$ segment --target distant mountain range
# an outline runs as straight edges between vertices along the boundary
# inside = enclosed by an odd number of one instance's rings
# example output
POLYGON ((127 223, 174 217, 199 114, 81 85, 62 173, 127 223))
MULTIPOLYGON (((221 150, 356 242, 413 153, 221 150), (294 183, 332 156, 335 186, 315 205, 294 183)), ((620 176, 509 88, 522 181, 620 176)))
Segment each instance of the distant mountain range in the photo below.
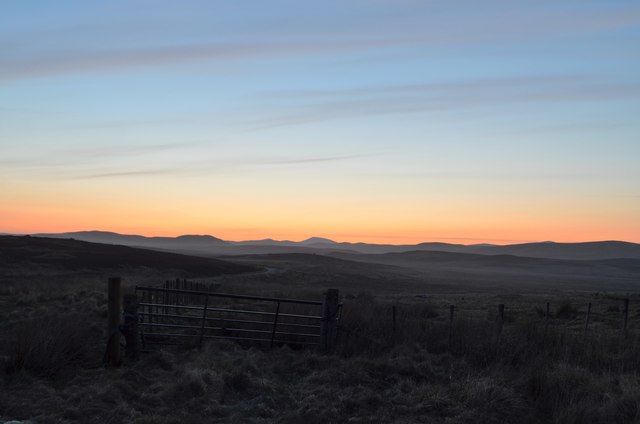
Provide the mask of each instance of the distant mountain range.
POLYGON ((399 253, 414 251, 434 251, 456 253, 470 253, 486 255, 511 255, 525 257, 560 259, 591 260, 626 258, 640 259, 640 244, 620 241, 601 241, 577 243, 566 243, 544 242, 504 245, 480 244, 469 245, 429 242, 412 245, 398 245, 337 242, 326 238, 314 237, 298 242, 285 240, 281 241, 269 239, 242 241, 227 241, 208 235, 186 235, 175 237, 148 237, 137 235, 125 235, 111 232, 97 231, 76 232, 45 234, 34 234, 33 237, 68 238, 91 242, 138 247, 202 255, 233 255, 279 253, 304 253, 327 254, 335 253, 374 254, 399 253))

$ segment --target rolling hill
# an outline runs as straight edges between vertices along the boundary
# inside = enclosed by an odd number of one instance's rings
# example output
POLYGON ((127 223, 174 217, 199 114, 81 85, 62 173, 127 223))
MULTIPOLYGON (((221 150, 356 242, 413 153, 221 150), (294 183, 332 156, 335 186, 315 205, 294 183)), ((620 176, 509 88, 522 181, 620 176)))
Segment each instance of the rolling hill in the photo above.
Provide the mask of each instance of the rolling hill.
POLYGON ((212 258, 191 256, 173 253, 155 251, 110 244, 101 244, 75 240, 46 238, 23 236, 0 236, 0 268, 5 269, 14 268, 31 268, 38 267, 46 269, 50 268, 67 271, 90 270, 114 270, 124 268, 147 268, 161 271, 176 270, 181 270, 193 276, 205 276, 209 277, 225 274, 235 274, 254 271, 258 269, 248 265, 236 264, 212 258))
MULTIPOLYGON (((253 253, 255 245, 236 245, 233 250, 247 254, 226 256, 225 260, 110 244, 102 244, 68 239, 21 236, 0 236, 0 270, 4 270, 6 275, 17 275, 24 270, 35 270, 40 273, 59 271, 66 273, 90 271, 104 273, 136 270, 170 275, 177 271, 181 274, 196 277, 224 276, 226 282, 248 286, 252 290, 265 287, 300 288, 338 287, 353 292, 374 290, 383 293, 419 293, 425 291, 470 291, 499 289, 520 290, 558 289, 593 290, 637 290, 640 273, 640 259, 572 260, 437 251, 415 251, 369 254, 320 248, 321 254, 313 253, 314 249, 297 246, 294 252, 287 252, 286 246, 276 245, 259 246, 264 253, 253 253)), ((179 239, 178 243, 204 241, 221 244, 226 243, 196 236, 179 239)))
POLYGON ((507 245, 476 244, 470 245, 428 242, 411 245, 372 244, 364 243, 336 242, 327 238, 314 237, 298 242, 286 240, 282 241, 269 239, 242 241, 227 241, 208 235, 187 235, 176 237, 148 237, 137 235, 124 235, 116 233, 99 231, 83 231, 79 232, 52 234, 35 234, 36 237, 61 238, 69 238, 98 243, 113 244, 194 254, 203 254, 215 256, 251 254, 290 253, 304 253, 327 254, 335 252, 369 254, 399 253, 413 251, 432 251, 456 253, 468 253, 484 255, 508 255, 539 258, 581 260, 598 260, 623 258, 640 259, 640 244, 620 241, 600 241, 576 243, 543 242, 507 245))

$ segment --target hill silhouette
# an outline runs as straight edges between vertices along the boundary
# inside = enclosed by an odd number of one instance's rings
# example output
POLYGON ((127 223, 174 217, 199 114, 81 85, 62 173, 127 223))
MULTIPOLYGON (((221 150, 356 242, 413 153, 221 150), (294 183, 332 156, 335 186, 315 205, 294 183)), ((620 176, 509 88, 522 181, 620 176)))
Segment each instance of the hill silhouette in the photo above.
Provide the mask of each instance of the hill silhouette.
POLYGON ((414 251, 434 251, 456 253, 468 253, 484 255, 510 255, 524 257, 577 260, 595 260, 625 258, 640 259, 640 244, 621 241, 600 241, 573 243, 542 242, 506 245, 476 244, 467 245, 436 242, 426 242, 413 245, 402 245, 337 242, 323 237, 314 237, 298 242, 286 240, 281 241, 270 239, 242 241, 227 241, 208 235, 186 235, 175 237, 148 237, 137 235, 124 235, 112 232, 94 231, 83 231, 57 234, 34 234, 38 237, 71 238, 92 242, 114 244, 195 254, 220 255, 260 254, 277 253, 312 253, 325 254, 334 252, 372 254, 400 253, 414 251))
POLYGON ((206 257, 189 256, 175 253, 163 252, 116 245, 94 243, 76 240, 45 238, 25 236, 0 236, 0 267, 50 267, 67 271, 87 269, 96 270, 104 270, 122 268, 133 268, 144 267, 161 271, 172 270, 182 270, 194 276, 215 276, 223 274, 233 274, 256 271, 257 268, 206 257))
POLYGON ((479 249, 476 253, 489 254, 507 254, 520 256, 544 258, 590 260, 624 258, 640 258, 640 244, 618 241, 596 241, 594 242, 569 243, 541 242, 537 243, 517 244, 505 246, 490 246, 479 249))

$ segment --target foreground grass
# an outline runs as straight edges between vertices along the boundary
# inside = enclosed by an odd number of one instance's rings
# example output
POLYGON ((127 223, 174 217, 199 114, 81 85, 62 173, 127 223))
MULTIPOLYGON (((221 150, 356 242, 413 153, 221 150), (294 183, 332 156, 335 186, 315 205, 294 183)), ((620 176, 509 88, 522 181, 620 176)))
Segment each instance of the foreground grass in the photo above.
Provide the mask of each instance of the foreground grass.
POLYGON ((471 319, 456 311, 450 344, 447 305, 421 300, 419 304, 398 304, 396 332, 390 325, 389 303, 377 301, 373 296, 361 295, 345 299, 343 326, 337 350, 329 355, 280 347, 272 350, 248 349, 229 342, 208 343, 200 350, 163 350, 147 354, 116 369, 102 368, 106 298, 100 289, 104 280, 98 280, 99 286, 89 284, 66 294, 33 286, 30 291, 5 292, 8 308, 1 312, 5 324, 2 328, 2 380, 0 387, 0 420, 31 419, 38 423, 191 423, 211 422, 232 423, 339 423, 348 422, 421 423, 640 423, 640 346, 637 332, 624 337, 618 332, 594 329, 585 337, 578 310, 559 305, 550 324, 540 317, 531 304, 512 314, 498 336, 492 314, 485 311, 471 319))
POLYGON ((27 372, 14 374, 3 382, 0 406, 4 418, 30 419, 44 423, 64 422, 139 423, 261 422, 305 423, 376 422, 403 423, 427 422, 444 423, 508 423, 512 422, 613 423, 638 422, 640 392, 637 375, 619 375, 615 373, 592 373, 567 363, 557 363, 520 369, 497 365, 480 369, 448 354, 433 355, 417 345, 400 345, 381 355, 345 357, 293 351, 285 347, 271 351, 247 350, 231 343, 212 343, 201 351, 177 352, 160 351, 145 356, 139 362, 110 370, 84 368, 57 380, 44 379, 27 372))

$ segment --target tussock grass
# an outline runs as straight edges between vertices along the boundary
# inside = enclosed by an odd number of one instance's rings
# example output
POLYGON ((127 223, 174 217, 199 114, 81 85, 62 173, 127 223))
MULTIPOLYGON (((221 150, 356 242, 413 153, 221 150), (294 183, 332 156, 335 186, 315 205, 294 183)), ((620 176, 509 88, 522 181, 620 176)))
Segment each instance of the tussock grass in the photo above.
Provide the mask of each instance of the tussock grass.
POLYGON ((82 316, 75 315, 47 316, 21 323, 16 326, 13 334, 8 337, 12 344, 5 365, 5 372, 10 375, 14 374, 22 370, 31 372, 37 375, 50 378, 55 377, 65 369, 84 364, 89 357, 90 343, 95 343, 95 339, 91 334, 91 328, 86 326, 82 316))
POLYGON ((396 306, 396 327, 394 332, 391 305, 371 299, 361 300, 356 298, 349 302, 345 301, 338 352, 345 356, 386 352, 393 346, 405 343, 416 343, 425 347, 429 352, 436 353, 450 352, 480 366, 487 366, 497 363, 503 364, 520 365, 537 358, 544 358, 549 361, 566 361, 595 370, 640 369, 639 340, 637 332, 626 336, 617 329, 594 329, 585 334, 581 326, 576 328, 532 315, 506 320, 500 327, 496 320, 457 312, 452 323, 444 310, 427 303, 396 306))
MULTIPOLYGON (((354 299, 348 305, 345 301, 344 327, 351 329, 358 335, 348 334, 341 339, 337 350, 342 356, 356 358, 362 355, 379 358, 384 356, 389 364, 400 347, 412 343, 422 348, 421 353, 434 357, 448 351, 457 367, 461 362, 482 375, 463 383, 452 378, 447 397, 437 396, 441 403, 449 402, 473 411, 468 417, 463 413, 456 418, 463 422, 473 422, 475 414, 481 413, 483 422, 514 422, 534 410, 533 422, 591 423, 608 422, 631 423, 640 420, 640 399, 637 395, 640 388, 640 341, 636 332, 625 337, 620 331, 602 329, 585 333, 567 325, 555 325, 537 315, 506 321, 501 328, 493 320, 462 316, 455 318, 452 325, 429 304, 406 306, 399 306, 396 311, 396 330, 394 334, 389 313, 390 306, 372 299, 360 300, 354 299), (503 379, 506 374, 512 377, 512 382, 506 386, 495 381, 503 379)), ((411 376, 429 375, 419 369, 412 369, 409 364, 417 364, 416 356, 404 355, 402 361, 411 376)), ((559 309, 562 319, 578 313, 569 302, 563 302, 559 309)))

